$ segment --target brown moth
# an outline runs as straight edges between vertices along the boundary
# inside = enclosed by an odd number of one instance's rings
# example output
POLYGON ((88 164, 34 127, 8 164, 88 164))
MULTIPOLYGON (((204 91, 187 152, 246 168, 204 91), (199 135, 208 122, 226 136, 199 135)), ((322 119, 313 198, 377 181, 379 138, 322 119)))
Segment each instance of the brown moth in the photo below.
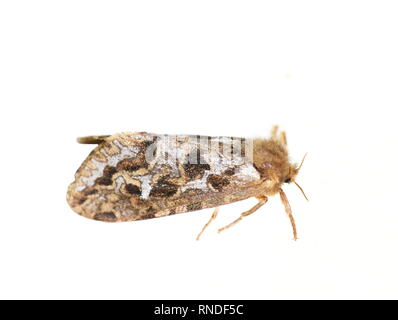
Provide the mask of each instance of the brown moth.
POLYGON ((219 206, 253 197, 258 198, 258 203, 252 208, 242 213, 239 218, 218 231, 223 231, 254 212, 266 203, 269 196, 279 194, 293 228, 294 239, 297 239, 296 226, 288 200, 281 187, 285 183, 295 183, 305 195, 295 180, 303 162, 299 165, 289 163, 285 131, 280 133, 275 125, 269 139, 259 138, 251 139, 227 137, 216 137, 185 135, 161 135, 142 132, 124 133, 107 136, 94 136, 79 138, 78 142, 86 144, 98 144, 76 172, 74 182, 70 184, 67 194, 67 201, 74 211, 85 217, 108 222, 131 221, 160 217, 207 208, 216 208, 208 222, 199 234, 198 239, 210 222, 216 218, 219 206))

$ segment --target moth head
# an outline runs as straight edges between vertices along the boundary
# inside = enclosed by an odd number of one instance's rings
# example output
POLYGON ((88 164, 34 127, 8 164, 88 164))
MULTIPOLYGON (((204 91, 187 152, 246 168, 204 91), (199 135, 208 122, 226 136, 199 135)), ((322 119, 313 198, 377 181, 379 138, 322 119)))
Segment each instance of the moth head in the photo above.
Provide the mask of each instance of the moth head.
POLYGON ((286 183, 296 182, 295 181, 296 177, 298 174, 303 164, 306 157, 307 153, 306 153, 303 158, 300 164, 301 165, 293 164, 289 164, 288 170, 283 182, 286 183))
POLYGON ((299 184, 295 181, 296 177, 302 166, 306 157, 307 153, 306 153, 303 158, 299 166, 298 166, 294 164, 290 164, 288 173, 285 177, 284 179, 284 183, 288 183, 288 184, 293 182, 300 190, 305 198, 308 200, 308 199, 305 193, 299 184))
POLYGON ((254 139, 253 144, 253 164, 259 173, 261 178, 265 183, 269 192, 277 192, 283 183, 295 183, 304 194, 302 189, 295 180, 300 170, 305 158, 305 155, 300 165, 290 163, 286 145, 280 141, 275 139, 254 139))
POLYGON ((282 182, 286 183, 290 184, 290 183, 294 182, 298 173, 299 169, 295 164, 290 164, 288 174, 284 177, 284 181, 282 182))

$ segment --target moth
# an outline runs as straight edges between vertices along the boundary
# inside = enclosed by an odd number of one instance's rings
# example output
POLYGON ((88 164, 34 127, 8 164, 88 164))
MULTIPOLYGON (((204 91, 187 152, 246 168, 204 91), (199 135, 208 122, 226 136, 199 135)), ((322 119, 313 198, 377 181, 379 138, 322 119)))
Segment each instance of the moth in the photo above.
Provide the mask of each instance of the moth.
POLYGON ((256 138, 252 139, 220 136, 216 137, 193 135, 166 135, 141 132, 131 132, 102 136, 91 136, 78 138, 78 143, 89 144, 98 144, 82 164, 75 174, 75 181, 69 185, 67 196, 68 203, 75 212, 87 218, 108 222, 131 221, 161 217, 208 208, 216 208, 196 239, 199 239, 203 232, 216 217, 219 211, 219 206, 253 197, 259 202, 250 209, 244 212, 235 220, 218 231, 226 230, 257 210, 267 202, 269 196, 279 195, 292 226, 294 239, 297 239, 296 225, 289 202, 282 188, 283 183, 295 183, 307 199, 305 193, 295 180, 304 160, 298 165, 290 162, 287 147, 286 133, 275 126, 272 130, 270 138, 256 138))

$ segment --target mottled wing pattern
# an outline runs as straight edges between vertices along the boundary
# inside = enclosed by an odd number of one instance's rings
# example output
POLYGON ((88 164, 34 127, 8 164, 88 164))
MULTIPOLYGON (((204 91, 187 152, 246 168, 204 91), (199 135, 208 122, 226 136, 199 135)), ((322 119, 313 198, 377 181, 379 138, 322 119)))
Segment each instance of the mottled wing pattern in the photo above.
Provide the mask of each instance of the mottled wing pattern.
POLYGON ((124 221, 145 219, 213 207, 245 199, 258 194, 261 181, 259 173, 244 154, 242 145, 248 147, 245 139, 231 139, 227 137, 214 137, 181 135, 177 136, 161 135, 139 132, 141 133, 123 133, 107 137, 100 145, 95 148, 77 171, 74 182, 69 186, 67 198, 73 210, 86 217, 104 221, 124 221), (231 155, 230 150, 235 148, 240 152, 231 155))

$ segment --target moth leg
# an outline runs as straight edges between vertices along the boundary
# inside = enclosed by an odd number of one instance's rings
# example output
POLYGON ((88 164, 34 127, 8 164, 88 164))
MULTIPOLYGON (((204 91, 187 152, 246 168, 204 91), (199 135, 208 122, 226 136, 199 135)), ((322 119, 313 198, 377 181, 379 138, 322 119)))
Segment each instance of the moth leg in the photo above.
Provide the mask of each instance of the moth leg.
POLYGON ((77 138, 77 142, 81 144, 99 144, 105 141, 110 135, 101 135, 99 136, 91 136, 79 137, 77 138))
POLYGON ((256 211, 268 201, 268 198, 265 196, 261 196, 256 198, 260 201, 257 204, 250 209, 244 212, 234 221, 226 226, 223 227, 218 230, 218 232, 224 231, 225 230, 231 227, 236 224, 240 221, 245 217, 255 212, 256 211))
POLYGON ((217 216, 219 211, 219 207, 216 207, 212 214, 210 219, 205 225, 200 232, 197 237, 196 240, 199 240, 201 236, 205 230, 210 224, 217 216))
POLYGON ((282 189, 279 189, 279 192, 281 200, 285 208, 286 213, 288 216, 290 220, 292 226, 293 232, 294 240, 297 240, 297 233, 295 221, 293 216, 292 213, 291 207, 288 200, 286 195, 282 189))

